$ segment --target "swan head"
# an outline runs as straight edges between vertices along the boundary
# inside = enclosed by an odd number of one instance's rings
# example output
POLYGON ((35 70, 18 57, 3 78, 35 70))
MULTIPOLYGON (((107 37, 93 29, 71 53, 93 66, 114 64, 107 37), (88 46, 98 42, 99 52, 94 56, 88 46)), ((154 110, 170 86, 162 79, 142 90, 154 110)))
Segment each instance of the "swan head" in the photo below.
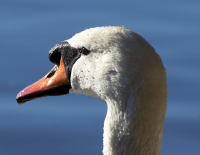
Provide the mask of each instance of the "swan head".
POLYGON ((39 81, 29 86, 20 92, 17 96, 18 103, 22 103, 37 98, 50 95, 61 95, 70 93, 83 94, 99 98, 107 103, 108 109, 107 115, 104 124, 104 154, 117 154, 121 152, 128 154, 133 151, 139 154, 143 154, 146 150, 150 154, 159 154, 161 148, 162 132, 166 110, 167 94, 166 73, 161 59, 154 49, 144 38, 128 29, 121 27, 99 27, 85 30, 77 34, 70 39, 62 42, 53 47, 49 53, 49 59, 56 65, 53 69, 39 81), (146 149, 141 149, 141 147, 146 147, 146 149), (153 143, 150 139, 154 139, 153 143))

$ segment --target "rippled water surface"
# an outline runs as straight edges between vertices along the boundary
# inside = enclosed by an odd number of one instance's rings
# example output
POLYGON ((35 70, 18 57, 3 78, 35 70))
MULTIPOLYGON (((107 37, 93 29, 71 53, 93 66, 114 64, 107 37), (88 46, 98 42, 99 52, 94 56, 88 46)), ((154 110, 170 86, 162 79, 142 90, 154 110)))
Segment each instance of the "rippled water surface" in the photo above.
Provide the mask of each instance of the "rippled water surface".
POLYGON ((163 136, 162 155, 175 155, 179 154, 184 155, 198 155, 200 151, 200 97, 199 93, 200 83, 200 28, 200 1, 170 0, 164 2, 158 1, 107 1, 103 0, 98 2, 89 0, 83 1, 65 1, 59 0, 55 1, 33 0, 28 1, 22 0, 17 1, 11 0, 2 0, 0 7, 0 45, 1 49, 0 72, 0 154, 5 155, 52 155, 59 154, 82 155, 94 154, 98 155, 102 154, 103 142, 103 124, 106 113, 106 104, 98 99, 81 95, 77 96, 72 94, 58 97, 48 97, 35 100, 19 106, 14 98, 20 90, 44 76, 54 65, 48 59, 48 50, 59 42, 70 38, 75 34, 87 28, 99 26, 117 25, 118 26, 122 25, 140 34, 153 46, 161 57, 167 70, 168 87, 169 99, 163 136))

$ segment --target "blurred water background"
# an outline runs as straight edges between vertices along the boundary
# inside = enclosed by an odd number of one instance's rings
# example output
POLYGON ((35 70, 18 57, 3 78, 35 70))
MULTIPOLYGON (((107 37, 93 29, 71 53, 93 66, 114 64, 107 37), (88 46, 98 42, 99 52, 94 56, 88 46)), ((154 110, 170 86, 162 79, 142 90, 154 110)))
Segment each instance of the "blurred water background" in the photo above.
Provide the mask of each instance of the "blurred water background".
POLYGON ((55 1, 51 0, 1 0, 0 5, 0 118, 0 155, 61 155, 65 154, 72 155, 86 155, 90 154, 101 155, 103 146, 103 124, 107 108, 104 102, 92 97, 72 94, 58 97, 47 97, 34 100, 22 105, 18 105, 15 98, 18 92, 28 85, 36 81, 45 75, 54 66, 48 59, 48 52, 53 46, 59 42, 70 38, 75 34, 87 28, 102 26, 123 26, 136 32, 144 37, 156 50, 161 57, 167 70, 168 88, 169 98, 163 137, 162 150, 161 155, 200 155, 200 60, 200 0, 175 0, 161 1, 155 0, 149 1, 145 0, 137 1, 121 1, 117 0, 113 1, 106 0, 96 1, 89 0, 77 1, 59 0, 55 1))

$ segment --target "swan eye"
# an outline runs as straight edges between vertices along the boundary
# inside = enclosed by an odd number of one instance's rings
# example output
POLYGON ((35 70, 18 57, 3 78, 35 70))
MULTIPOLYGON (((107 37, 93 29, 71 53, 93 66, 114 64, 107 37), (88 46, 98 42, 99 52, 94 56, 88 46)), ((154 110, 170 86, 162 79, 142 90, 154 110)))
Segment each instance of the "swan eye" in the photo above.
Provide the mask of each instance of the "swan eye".
POLYGON ((83 47, 80 49, 80 53, 85 54, 83 55, 87 55, 89 53, 89 49, 88 51, 85 47, 83 47))
POLYGON ((58 68, 57 64, 52 71, 47 75, 47 78, 50 78, 54 75, 58 68))

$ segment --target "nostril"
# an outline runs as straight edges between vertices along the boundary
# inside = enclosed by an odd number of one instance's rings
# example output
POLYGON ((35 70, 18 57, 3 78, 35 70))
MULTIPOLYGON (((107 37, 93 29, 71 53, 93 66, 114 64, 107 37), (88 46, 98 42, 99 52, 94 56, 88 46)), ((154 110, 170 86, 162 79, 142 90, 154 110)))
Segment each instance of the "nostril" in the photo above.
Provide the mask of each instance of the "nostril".
POLYGON ((46 78, 50 78, 54 75, 58 68, 57 64, 52 71, 48 74, 46 78))

